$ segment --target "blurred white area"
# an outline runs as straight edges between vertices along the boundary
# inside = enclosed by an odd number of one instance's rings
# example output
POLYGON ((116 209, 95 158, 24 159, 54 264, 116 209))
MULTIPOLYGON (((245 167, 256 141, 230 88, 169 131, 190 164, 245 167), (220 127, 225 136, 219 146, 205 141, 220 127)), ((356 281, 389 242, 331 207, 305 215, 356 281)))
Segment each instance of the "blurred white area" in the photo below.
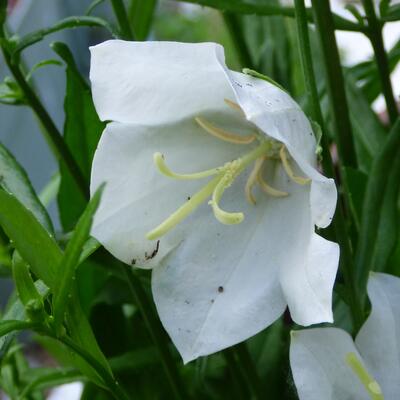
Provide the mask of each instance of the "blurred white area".
POLYGON ((73 383, 61 385, 54 389, 47 398, 47 400, 76 400, 80 399, 83 389, 83 385, 79 382, 75 382, 73 383))

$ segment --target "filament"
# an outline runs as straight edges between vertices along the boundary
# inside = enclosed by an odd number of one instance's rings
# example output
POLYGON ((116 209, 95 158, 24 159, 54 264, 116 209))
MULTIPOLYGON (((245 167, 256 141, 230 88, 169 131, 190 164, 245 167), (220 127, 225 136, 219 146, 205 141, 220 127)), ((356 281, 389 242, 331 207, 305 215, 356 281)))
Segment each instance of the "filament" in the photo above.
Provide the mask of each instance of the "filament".
POLYGON ((298 184, 303 185, 304 185, 310 182, 310 180, 311 179, 298 176, 295 175, 290 164, 286 154, 285 147, 286 146, 282 145, 279 154, 285 171, 291 180, 298 184))

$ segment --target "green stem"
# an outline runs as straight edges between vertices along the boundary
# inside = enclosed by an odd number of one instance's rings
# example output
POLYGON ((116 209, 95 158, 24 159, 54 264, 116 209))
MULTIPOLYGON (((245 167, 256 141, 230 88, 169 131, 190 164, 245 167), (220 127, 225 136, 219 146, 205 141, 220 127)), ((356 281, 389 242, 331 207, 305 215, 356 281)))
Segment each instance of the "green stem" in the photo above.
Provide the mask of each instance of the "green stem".
POLYGON ((153 306, 150 302, 144 289, 138 277, 134 273, 132 267, 121 264, 122 269, 129 287, 131 293, 135 303, 139 309, 148 331, 161 357, 163 367, 171 389, 175 399, 183 400, 187 398, 185 393, 184 386, 171 353, 168 347, 168 343, 165 339, 165 335, 161 328, 152 311, 153 306))
POLYGON ((375 158, 371 168, 368 181, 363 205, 361 225, 359 241, 356 254, 356 269, 358 274, 359 284, 361 289, 362 301, 365 301, 366 286, 369 272, 373 269, 373 258, 378 231, 381 212, 383 201, 390 175, 390 172, 396 157, 400 157, 400 118, 398 118, 381 150, 375 158))
POLYGON ((120 33, 123 39, 130 40, 135 40, 134 34, 130 24, 123 0, 111 0, 113 10, 117 19, 119 26, 120 33))
POLYGON ((242 25, 239 17, 235 13, 227 12, 222 13, 225 23, 232 39, 232 41, 236 49, 241 66, 248 68, 253 69, 254 67, 251 55, 247 46, 243 32, 242 25))
POLYGON ((378 20, 372 0, 362 0, 365 11, 368 21, 369 31, 367 35, 371 42, 374 52, 382 88, 382 92, 384 96, 390 121, 394 124, 398 115, 398 111, 390 78, 390 69, 388 60, 383 41, 382 32, 383 24, 378 20))
POLYGON ((44 134, 56 158, 62 163, 69 172, 76 183, 79 189, 85 198, 89 198, 88 187, 86 180, 80 168, 63 139, 61 134, 50 116, 39 99, 26 80, 19 65, 14 64, 11 60, 11 56, 6 48, 7 44, 4 31, 0 32, 1 47, 4 58, 9 69, 22 91, 28 104, 32 109, 44 128, 44 134))
MULTIPOLYGON (((273 4, 268 4, 268 1, 263 1, 264 4, 253 2, 249 2, 226 0, 221 0, 217 1, 213 0, 175 0, 178 1, 182 1, 206 6, 223 11, 228 11, 240 14, 248 14, 252 15, 255 14, 259 16, 269 16, 276 15, 290 17, 295 17, 295 11, 293 7, 273 4)), ((360 32, 366 32, 367 28, 359 24, 340 17, 339 15, 333 14, 333 17, 336 29, 340 30, 360 32)), ((313 17, 312 8, 307 8, 307 17, 310 22, 313 22, 313 17)), ((323 0, 325 3, 327 0, 323 0)))
POLYGON ((335 35, 333 21, 329 1, 312 0, 318 34, 319 34, 327 78, 327 88, 333 115, 333 118, 336 140, 338 147, 341 166, 357 168, 357 160, 355 151, 346 95, 343 75, 335 35))
MULTIPOLYGON (((320 125, 322 132, 325 132, 323 116, 321 110, 317 87, 313 65, 306 12, 304 0, 295 0, 296 19, 301 63, 305 81, 307 97, 311 107, 311 114, 313 119, 320 125)), ((357 329, 360 325, 362 321, 362 309, 357 294, 357 289, 355 273, 355 269, 349 236, 347 230, 343 207, 343 202, 339 199, 335 217, 333 221, 333 228, 335 232, 335 236, 341 248, 341 262, 340 267, 343 274, 354 325, 357 329)), ((327 135, 323 133, 322 138, 322 162, 324 172, 329 176, 338 178, 333 163, 329 149, 330 145, 327 135)))
POLYGON ((46 331, 45 334, 50 337, 59 341, 72 350, 86 361, 96 372, 101 378, 104 382, 106 386, 116 400, 129 400, 129 396, 127 394, 112 375, 89 353, 78 345, 72 340, 66 336, 60 337, 56 337, 51 331, 46 331))

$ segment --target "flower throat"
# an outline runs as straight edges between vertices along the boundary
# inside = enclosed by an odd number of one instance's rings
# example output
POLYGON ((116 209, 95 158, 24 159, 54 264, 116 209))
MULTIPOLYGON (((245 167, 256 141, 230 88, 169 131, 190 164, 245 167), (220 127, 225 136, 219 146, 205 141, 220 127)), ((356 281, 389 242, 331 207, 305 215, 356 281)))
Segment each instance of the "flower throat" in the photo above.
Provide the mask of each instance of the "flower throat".
MULTIPOLYGON (((252 192, 254 186, 258 184, 265 193, 274 197, 284 197, 290 194, 271 187, 264 179, 262 175, 262 168, 266 159, 279 159, 289 178, 296 183, 302 185, 309 183, 310 179, 296 176, 292 169, 285 146, 273 139, 268 139, 257 133, 253 133, 246 135, 238 135, 215 126, 204 118, 196 117, 195 120, 202 129, 211 135, 223 141, 239 145, 248 145, 257 140, 259 145, 240 157, 221 166, 196 173, 186 174, 179 174, 170 170, 166 164, 163 154, 158 152, 153 155, 154 163, 160 173, 170 178, 181 180, 195 180, 215 176, 208 183, 159 225, 145 235, 148 240, 155 240, 166 234, 189 215, 201 204, 210 199, 208 203, 211 207, 215 217, 219 222, 229 225, 242 223, 245 215, 241 212, 227 212, 220 208, 219 204, 226 189, 230 187, 237 177, 253 163, 253 168, 248 178, 244 189, 247 200, 254 205, 256 201, 252 192)), ((244 116, 243 112, 239 105, 229 100, 225 99, 226 104, 239 112, 244 116)))

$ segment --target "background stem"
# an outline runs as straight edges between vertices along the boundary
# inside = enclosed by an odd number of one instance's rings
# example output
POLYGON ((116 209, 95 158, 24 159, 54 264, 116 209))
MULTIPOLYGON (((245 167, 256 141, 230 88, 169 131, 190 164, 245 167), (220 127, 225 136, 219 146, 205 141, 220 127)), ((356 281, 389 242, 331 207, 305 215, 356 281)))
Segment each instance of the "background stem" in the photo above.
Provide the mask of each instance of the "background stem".
POLYGON ((368 21, 369 29, 367 35, 371 42, 373 48, 381 84, 383 96, 384 96, 390 121, 393 125, 396 120, 398 115, 398 111, 390 78, 390 70, 387 55, 384 46, 382 34, 382 23, 378 20, 372 0, 362 0, 362 1, 368 21))
POLYGON ((123 0, 111 0, 113 10, 117 19, 119 27, 119 30, 122 38, 128 40, 135 40, 134 34, 128 18, 127 14, 123 0))

